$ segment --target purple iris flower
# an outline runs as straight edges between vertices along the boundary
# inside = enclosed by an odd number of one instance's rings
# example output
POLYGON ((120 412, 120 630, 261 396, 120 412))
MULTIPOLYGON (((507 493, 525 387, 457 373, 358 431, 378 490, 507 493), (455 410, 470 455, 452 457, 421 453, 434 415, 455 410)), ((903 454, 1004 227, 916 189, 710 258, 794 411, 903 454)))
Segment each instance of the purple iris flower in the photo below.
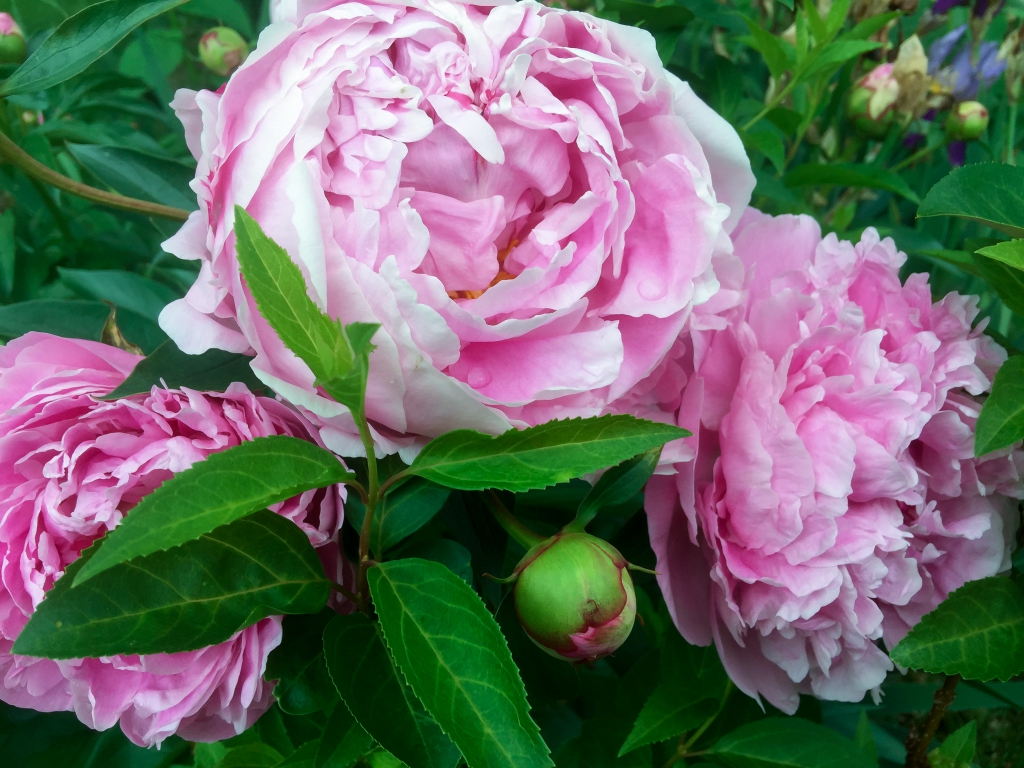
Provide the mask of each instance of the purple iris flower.
POLYGON ((967 30, 967 25, 963 24, 933 43, 929 51, 929 60, 928 73, 940 81, 951 86, 953 97, 958 101, 973 99, 982 85, 986 87, 992 84, 1006 68, 1006 63, 998 59, 998 44, 994 42, 983 42, 979 47, 977 64, 971 63, 971 45, 968 37, 959 48, 947 67, 941 66, 963 39, 967 30))
POLYGON ((952 8, 960 6, 966 6, 970 5, 970 0, 936 0, 931 9, 932 14, 936 16, 948 13, 952 8))

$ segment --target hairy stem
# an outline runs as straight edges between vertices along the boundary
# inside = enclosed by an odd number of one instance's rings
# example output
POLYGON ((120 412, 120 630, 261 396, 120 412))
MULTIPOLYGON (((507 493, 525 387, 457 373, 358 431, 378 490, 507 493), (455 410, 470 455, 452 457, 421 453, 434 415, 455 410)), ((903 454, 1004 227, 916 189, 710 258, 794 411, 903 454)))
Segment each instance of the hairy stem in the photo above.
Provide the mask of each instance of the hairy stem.
POLYGON ((0 159, 20 169, 31 178, 45 183, 81 198, 117 209, 183 222, 187 220, 190 214, 185 210, 146 201, 139 200, 114 193, 107 192, 75 181, 60 174, 34 159, 5 134, 0 131, 0 159))
POLYGON ((361 440, 366 451, 369 487, 366 493, 366 511, 360 533, 359 550, 358 587, 358 601, 360 610, 367 615, 371 615, 371 604, 368 586, 367 573, 370 563, 370 541, 374 517, 380 494, 378 471, 373 442, 364 411, 355 414, 361 440))
POLYGON ((907 756, 905 764, 906 768, 931 768, 927 755, 929 747, 945 713, 955 698, 957 685, 961 679, 959 675, 947 676, 942 686, 934 694, 933 705, 922 731, 918 732, 916 728, 911 730, 906 740, 907 756))

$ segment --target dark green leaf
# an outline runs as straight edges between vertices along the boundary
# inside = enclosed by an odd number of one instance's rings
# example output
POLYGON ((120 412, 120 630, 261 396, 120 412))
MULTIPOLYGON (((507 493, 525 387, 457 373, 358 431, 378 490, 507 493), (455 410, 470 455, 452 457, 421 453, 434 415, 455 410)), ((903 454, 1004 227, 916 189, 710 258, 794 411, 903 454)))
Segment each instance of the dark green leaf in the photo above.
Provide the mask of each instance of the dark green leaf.
POLYGON ((557 484, 616 464, 630 457, 691 434, 674 426, 647 421, 624 415, 613 415, 598 418, 555 421, 523 430, 510 430, 496 437, 468 430, 456 430, 433 440, 424 448, 407 471, 447 487, 465 490, 496 488, 520 492, 557 484))
POLYGON ((328 623, 336 614, 329 608, 315 614, 298 615, 286 617, 283 623, 283 638, 280 646, 273 650, 268 658, 265 679, 278 681, 274 689, 274 696, 282 711, 289 714, 302 715, 330 709, 338 703, 336 694, 328 676, 322 651, 324 630, 328 623))
POLYGON ((414 533, 433 518, 442 507, 449 497, 451 490, 420 478, 413 478, 385 496, 374 518, 371 542, 374 552, 383 553, 414 533))
POLYGON ((89 270, 60 268, 59 272, 62 282, 86 298, 109 301, 121 309, 128 310, 156 322, 164 306, 180 297, 174 290, 165 285, 132 272, 120 270, 89 270))
POLYGON ((866 712, 861 710, 857 723, 854 740, 857 747, 869 760, 872 765, 878 767, 878 752, 871 724, 866 712))
POLYGON ((716 761, 731 768, 873 768, 872 763, 852 742, 829 729, 803 719, 794 717, 786 719, 771 718, 743 725, 717 742, 707 753, 716 761))
POLYGON ((265 387, 254 375, 249 364, 252 358, 248 356, 214 349, 199 355, 190 355, 183 352, 172 342, 168 340, 139 363, 124 382, 103 399, 112 400, 140 393, 149 393, 154 385, 178 390, 183 387, 199 391, 223 392, 232 382, 240 382, 256 393, 265 387))
POLYGON ((879 48, 881 43, 872 41, 852 40, 837 41, 817 49, 808 56, 801 68, 798 77, 803 80, 826 72, 830 75, 847 61, 869 51, 879 48))
POLYGON ((840 36, 839 40, 865 40, 873 36, 878 32, 886 27, 892 21, 900 17, 900 12, 890 12, 875 15, 865 19, 854 26, 854 28, 840 36))
POLYGON ((781 174, 785 167, 785 149, 782 132, 769 122, 763 122, 756 125, 750 130, 742 134, 743 143, 750 149, 761 152, 781 174))
POLYGON ((977 723, 972 720, 947 737, 940 747, 929 754, 929 761, 933 768, 970 768, 975 757, 977 738, 977 723))
POLYGON ((595 518, 601 509, 618 506, 629 502, 634 496, 642 491, 655 469, 660 458, 661 450, 660 446, 632 458, 605 472, 580 504, 575 521, 571 525, 572 530, 581 530, 595 518))
POLYGON ((238 0, 191 0, 180 10, 183 13, 213 20, 235 29, 247 38, 251 38, 254 34, 252 23, 247 12, 238 0))
POLYGON ((318 556, 301 529, 286 518, 263 510, 178 547, 116 566, 79 586, 70 588, 76 572, 101 547, 102 539, 71 565, 46 596, 16 640, 16 653, 51 658, 75 658, 188 651, 223 642, 236 632, 270 615, 319 612, 330 593, 318 556))
POLYGON ((275 768, 283 758, 278 752, 268 745, 256 742, 242 745, 228 749, 224 757, 216 764, 216 768, 275 768))
POLYGON ((49 299, 38 299, 0 307, 0 335, 12 339, 33 330, 68 338, 79 338, 98 341, 111 309, 101 302, 49 299))
POLYGON ((980 249, 976 252, 990 259, 996 260, 1015 268, 1019 270, 1024 270, 1024 240, 1018 239, 995 244, 980 249))
POLYGON ((974 220, 1017 238, 1024 237, 1024 168, 1000 163, 981 163, 968 165, 955 169, 931 188, 919 207, 918 217, 939 216, 955 216, 974 220))
MULTIPOLYGON (((325 727, 314 763, 314 768, 349 768, 357 762, 360 757, 372 748, 374 740, 355 719, 344 702, 339 702, 335 707, 325 727)), ((370 690, 375 690, 379 683, 375 680, 370 690)))
POLYGON ((412 768, 450 768, 458 762, 460 753, 429 715, 396 668, 376 625, 361 613, 334 617, 324 635, 324 651, 329 672, 338 692, 358 722, 380 744, 412 768))
POLYGON ((902 666, 935 673, 960 674, 966 678, 982 680, 997 678, 1004 681, 1024 670, 1024 595, 1012 580, 1000 577, 990 577, 968 583, 951 593, 947 599, 923 618, 890 653, 891 658, 902 666))
POLYGON ((981 456, 998 449, 1004 448, 1024 438, 1024 356, 1012 356, 1004 363, 996 374, 991 393, 985 401, 976 425, 975 442, 975 455, 981 456))
POLYGON ((600 9, 602 14, 609 12, 616 13, 618 22, 631 26, 641 27, 653 33, 678 31, 683 29, 695 16, 690 10, 680 5, 668 4, 656 5, 628 0, 600 0, 600 9))
POLYGON ((286 500, 307 490, 345 482, 353 477, 333 454, 307 441, 283 435, 258 438, 212 455, 170 479, 142 500, 115 530, 106 535, 104 546, 78 574, 75 580, 75 587, 117 564, 182 544, 270 505, 286 500))
POLYGON ((6 301, 10 298, 14 285, 16 263, 15 218, 13 210, 9 209, 0 215, 0 298, 6 301))
POLYGON ((319 750, 319 739, 306 743, 301 746, 291 754, 276 764, 275 768, 315 768, 315 763, 319 750))
POLYGON ((675 631, 667 633, 660 654, 660 667, 657 687, 644 705, 628 737, 619 752, 620 756, 645 745, 674 738, 686 731, 696 728, 719 710, 719 702, 725 689, 726 678, 715 650, 692 647, 675 631))
POLYGON ((472 586, 473 580, 473 572, 471 562, 471 554, 467 548, 458 542, 445 538, 438 538, 411 548, 404 548, 400 551, 403 557, 414 557, 442 564, 455 574, 472 586))
POLYGON ((772 75, 777 79, 795 63, 795 52, 792 47, 761 26, 758 22, 745 18, 751 37, 750 42, 753 47, 760 52, 772 75))
POLYGON ((788 187, 834 185, 849 187, 861 187, 889 191, 900 195, 913 202, 919 202, 919 198, 900 175, 879 166, 863 163, 809 163, 794 168, 785 176, 784 183, 788 187))
POLYGON ((88 7, 63 22, 0 88, 0 96, 41 91, 60 83, 82 72, 93 62, 108 52, 130 32, 144 22, 186 2, 186 0, 161 0, 140 4, 139 0, 109 0, 88 7))
POLYGON ((524 687, 497 623, 472 588, 442 565, 416 558, 379 564, 368 572, 371 592, 388 648, 410 685, 429 713, 461 751, 470 768, 529 768, 552 765, 547 748, 530 716, 524 687))
POLYGON ((196 194, 188 187, 195 174, 194 169, 174 161, 156 157, 129 148, 68 143, 66 147, 78 162, 105 184, 120 194, 187 210, 194 210, 198 208, 196 194))

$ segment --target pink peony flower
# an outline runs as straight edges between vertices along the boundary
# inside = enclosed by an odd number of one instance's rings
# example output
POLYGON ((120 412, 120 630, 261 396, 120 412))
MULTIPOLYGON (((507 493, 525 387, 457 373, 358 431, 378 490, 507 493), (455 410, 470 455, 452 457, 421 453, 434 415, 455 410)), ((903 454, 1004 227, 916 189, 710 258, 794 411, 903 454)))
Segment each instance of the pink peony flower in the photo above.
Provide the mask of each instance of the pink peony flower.
POLYGON ((870 228, 857 244, 825 237, 810 217, 769 217, 750 209, 734 233, 736 254, 747 271, 745 285, 733 270, 732 294, 742 300, 689 333, 679 348, 675 368, 662 372, 665 381, 685 380, 677 397, 679 424, 695 433, 685 441, 696 459, 649 483, 646 505, 662 588, 677 626, 688 641, 705 646, 714 640, 732 680, 750 696, 762 695, 785 712, 796 711, 799 692, 840 701, 857 701, 880 684, 893 665, 878 643, 891 647, 924 615, 964 582, 992 575, 1008 567, 1024 453, 1017 447, 974 458, 973 437, 980 401, 1005 353, 971 324, 977 314, 977 298, 951 294, 933 304, 926 274, 913 275, 901 286, 898 271, 906 257, 870 228))
MULTIPOLYGON (((11 655, 12 644, 47 591, 86 547, 116 525, 132 506, 167 479, 210 454, 261 436, 284 434, 310 438, 305 420, 278 402, 251 394, 242 384, 232 384, 224 394, 154 388, 151 393, 110 402, 95 401, 121 383, 140 358, 108 345, 31 333, 0 348, 0 673, 0 700, 42 711, 74 710, 83 723, 103 731, 119 721, 125 734, 138 745, 158 744, 172 733, 203 742, 233 737, 258 718, 272 702, 272 685, 262 681, 268 655, 281 641, 281 617, 266 618, 218 645, 187 653, 56 661, 11 655)), ((333 544, 341 521, 341 499, 334 489, 307 492, 277 506, 276 511, 297 523, 315 546, 333 544)))
POLYGON ((289 0, 274 3, 274 22, 262 35, 257 49, 219 93, 180 91, 174 103, 199 166, 195 183, 201 208, 165 247, 182 258, 202 260, 200 277, 186 297, 163 310, 161 325, 185 351, 255 349, 254 368, 262 379, 321 424, 323 440, 345 456, 362 452, 348 411, 314 391, 312 375, 259 316, 239 274, 234 254, 233 205, 243 205, 301 266, 314 300, 340 320, 381 322, 372 360, 367 408, 378 444, 389 453, 452 429, 471 428, 493 433, 558 417, 597 414, 655 369, 676 339, 692 309, 718 289, 711 259, 738 220, 755 182, 736 132, 662 66, 648 32, 530 2, 498 2, 289 0))

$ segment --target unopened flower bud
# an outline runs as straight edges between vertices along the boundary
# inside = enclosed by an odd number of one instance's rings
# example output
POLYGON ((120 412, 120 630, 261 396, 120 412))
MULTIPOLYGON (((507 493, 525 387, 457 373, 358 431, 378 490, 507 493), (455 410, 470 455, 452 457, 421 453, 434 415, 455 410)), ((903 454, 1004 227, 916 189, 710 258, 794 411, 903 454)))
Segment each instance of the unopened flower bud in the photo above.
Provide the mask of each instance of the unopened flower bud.
POLYGON ((572 661, 592 661, 612 653, 628 638, 634 623, 636 612, 635 593, 627 562, 617 550, 606 542, 588 534, 572 532, 558 534, 533 547, 517 566, 514 596, 517 615, 526 632, 541 649, 553 656, 572 661))
POLYGON ((945 126, 947 137, 953 141, 968 141, 978 139, 984 132, 988 126, 989 118, 988 110, 980 103, 975 101, 965 101, 957 104, 951 111, 947 118, 945 126))
POLYGON ((199 56, 204 65, 217 74, 224 77, 228 76, 244 62, 249 52, 248 45, 238 32, 228 27, 215 27, 204 34, 200 40, 199 47, 199 56))
POLYGON ((23 32, 11 15, 5 12, 0 12, 0 64, 19 64, 25 59, 27 49, 23 32))
POLYGON ((875 68, 857 83, 851 91, 847 103, 847 115, 858 131, 871 138, 881 138, 886 134, 894 118, 894 107, 899 95, 899 85, 892 73, 893 64, 884 64, 875 68))

